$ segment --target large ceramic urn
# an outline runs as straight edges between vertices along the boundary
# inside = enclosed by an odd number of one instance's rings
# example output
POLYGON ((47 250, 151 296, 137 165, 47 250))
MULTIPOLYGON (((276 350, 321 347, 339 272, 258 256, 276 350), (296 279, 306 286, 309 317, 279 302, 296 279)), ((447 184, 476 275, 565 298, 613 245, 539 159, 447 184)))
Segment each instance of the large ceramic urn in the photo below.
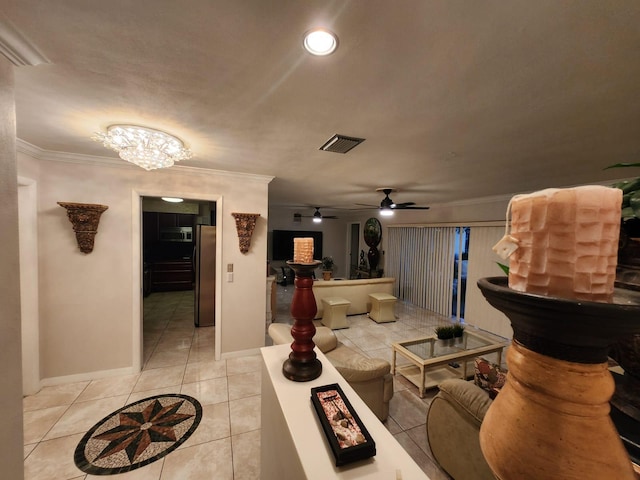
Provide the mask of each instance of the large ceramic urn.
POLYGON ((540 480, 555 479, 570 480, 601 479, 636 480, 631 461, 609 416, 611 399, 614 392, 614 381, 608 369, 607 355, 609 346, 618 339, 640 332, 640 305, 620 303, 605 303, 562 299, 512 290, 504 277, 480 279, 478 286, 491 305, 505 313, 510 320, 514 331, 513 342, 507 353, 508 381, 492 404, 483 421, 480 433, 481 450, 494 473, 500 480, 540 480))

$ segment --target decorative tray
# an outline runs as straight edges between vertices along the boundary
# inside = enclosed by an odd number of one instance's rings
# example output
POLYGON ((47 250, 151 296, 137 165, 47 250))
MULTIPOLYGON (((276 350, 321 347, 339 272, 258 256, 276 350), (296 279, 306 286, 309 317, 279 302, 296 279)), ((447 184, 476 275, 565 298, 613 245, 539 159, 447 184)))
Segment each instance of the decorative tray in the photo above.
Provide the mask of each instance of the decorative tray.
POLYGON ((335 458, 335 466, 341 466, 353 462, 375 456, 376 452, 375 442, 363 424, 342 390, 338 384, 331 384, 311 389, 311 400, 322 426, 324 432, 335 458))

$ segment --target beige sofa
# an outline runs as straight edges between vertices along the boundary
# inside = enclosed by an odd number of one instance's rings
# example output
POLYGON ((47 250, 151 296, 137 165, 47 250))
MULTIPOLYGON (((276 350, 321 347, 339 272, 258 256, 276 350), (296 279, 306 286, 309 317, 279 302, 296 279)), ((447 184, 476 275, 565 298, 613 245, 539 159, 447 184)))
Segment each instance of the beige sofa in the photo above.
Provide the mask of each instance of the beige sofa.
POLYGON ((371 307, 368 295, 371 293, 382 293, 393 294, 393 290, 395 282, 395 278, 389 277, 381 278, 344 280, 315 280, 313 284, 313 292, 316 300, 317 310, 316 319, 322 318, 323 314, 323 310, 322 299, 330 297, 341 297, 352 303, 347 311, 347 315, 352 315, 363 314, 369 312, 371 307))
POLYGON ((487 392, 471 382, 459 379, 444 380, 439 386, 439 391, 430 404, 427 414, 426 428, 428 441, 433 457, 444 470, 455 480, 496 480, 485 460, 480 448, 479 437, 480 426, 488 409, 492 402, 487 392))
MULTIPOLYGON (((327 358, 343 377, 381 421, 386 421, 389 411, 389 403, 393 395, 393 378, 390 372, 390 364, 385 360, 367 357, 355 351, 341 343, 330 328, 324 327, 316 327, 316 333, 313 339, 317 348, 324 353, 327 358)), ((291 334, 291 324, 274 323, 269 326, 268 333, 274 344, 289 344, 293 342, 291 334)))

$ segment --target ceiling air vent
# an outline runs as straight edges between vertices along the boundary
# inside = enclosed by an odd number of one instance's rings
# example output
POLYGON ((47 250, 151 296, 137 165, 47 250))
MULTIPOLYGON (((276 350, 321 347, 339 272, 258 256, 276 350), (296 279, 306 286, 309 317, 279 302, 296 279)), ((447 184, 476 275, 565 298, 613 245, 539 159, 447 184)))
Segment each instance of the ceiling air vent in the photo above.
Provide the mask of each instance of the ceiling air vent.
POLYGON ((320 150, 338 153, 346 153, 364 141, 366 140, 362 138, 351 137, 338 134, 336 134, 328 140, 320 149, 320 150))

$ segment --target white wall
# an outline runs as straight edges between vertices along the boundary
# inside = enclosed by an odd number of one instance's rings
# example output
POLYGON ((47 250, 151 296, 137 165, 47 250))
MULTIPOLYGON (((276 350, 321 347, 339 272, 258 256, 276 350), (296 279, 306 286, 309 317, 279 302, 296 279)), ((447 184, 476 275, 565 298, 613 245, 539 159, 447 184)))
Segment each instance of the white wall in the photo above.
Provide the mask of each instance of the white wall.
POLYGON ((23 395, 35 394, 40 388, 40 342, 39 338, 40 330, 39 319, 37 237, 37 183, 18 177, 19 225, 20 265, 20 286, 22 349, 23 395))
POLYGON ((23 435, 21 353, 21 316, 20 311, 18 223, 18 203, 15 142, 16 127, 14 93, 14 75, 13 66, 0 54, 0 221, 2 226, 0 230, 0 269, 1 273, 0 305, 2 309, 0 317, 0 383, 2 390, 0 397, 0 409, 4 416, 3 425, 0 431, 0 464, 3 478, 19 480, 23 478, 23 435))
POLYGON ((164 195, 198 199, 218 200, 220 256, 218 266, 234 263, 234 283, 223 283, 219 274, 217 332, 222 338, 221 355, 258 348, 264 345, 265 287, 268 187, 271 177, 210 172, 182 167, 149 172, 124 163, 105 162, 95 158, 54 154, 21 144, 18 157, 18 175, 38 181, 38 251, 41 357, 41 377, 51 379, 122 369, 136 369, 140 348, 135 331, 140 329, 140 204, 136 205, 141 195, 164 195), (102 215, 92 254, 84 254, 79 251, 71 224, 58 201, 103 204, 109 207, 102 215), (253 236, 250 251, 244 255, 239 252, 237 232, 231 212, 257 213, 261 215, 253 236))

